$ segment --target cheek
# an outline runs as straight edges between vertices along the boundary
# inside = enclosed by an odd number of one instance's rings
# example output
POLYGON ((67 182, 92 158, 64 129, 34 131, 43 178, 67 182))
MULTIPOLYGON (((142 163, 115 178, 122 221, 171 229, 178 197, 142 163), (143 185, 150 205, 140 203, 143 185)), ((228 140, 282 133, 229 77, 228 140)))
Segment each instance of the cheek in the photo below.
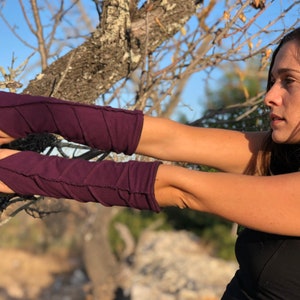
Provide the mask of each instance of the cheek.
POLYGON ((300 94, 299 97, 297 100, 293 101, 292 100, 288 106, 288 110, 291 116, 293 116, 294 119, 295 117, 295 121, 300 121, 300 94))
POLYGON ((300 110, 298 109, 296 110, 292 110, 289 114, 288 119, 288 123, 294 128, 298 130, 300 130, 300 110))
POLYGON ((298 111, 294 111, 288 123, 288 130, 287 132, 289 136, 288 140, 293 143, 299 143, 300 141, 300 110, 296 110, 298 111))
POLYGON ((288 101, 285 101, 285 108, 287 115, 288 113, 288 118, 292 118, 290 119, 294 122, 300 121, 300 93, 297 94, 292 97, 290 97, 288 101))
POLYGON ((295 87, 294 87, 288 95, 287 99, 287 103, 295 109, 300 110, 300 86, 298 87, 299 86, 295 87))

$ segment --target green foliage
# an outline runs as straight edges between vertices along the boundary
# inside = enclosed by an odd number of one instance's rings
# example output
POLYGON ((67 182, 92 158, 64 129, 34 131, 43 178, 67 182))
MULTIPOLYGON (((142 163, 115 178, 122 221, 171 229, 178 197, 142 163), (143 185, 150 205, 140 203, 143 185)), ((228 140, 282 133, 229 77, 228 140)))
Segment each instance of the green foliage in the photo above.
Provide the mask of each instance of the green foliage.
POLYGON ((233 225, 225 224, 222 222, 215 222, 214 226, 207 226, 203 231, 202 235, 202 239, 206 241, 213 247, 215 255, 224 259, 228 260, 232 260, 235 258, 235 254, 234 250, 236 239, 236 234, 232 232, 233 225))
POLYGON ((114 252, 119 257, 124 249, 124 243, 114 225, 117 223, 121 223, 127 226, 135 240, 137 242, 141 234, 145 229, 150 228, 168 230, 186 230, 194 233, 201 238, 202 242, 203 242, 210 247, 215 255, 227 259, 234 259, 234 246, 236 237, 231 235, 232 224, 218 217, 196 211, 186 210, 181 210, 177 208, 166 208, 159 214, 155 214, 151 212, 143 211, 138 211, 130 209, 124 209, 115 217, 111 225, 109 233, 110 242, 114 252))
POLYGON ((249 61, 247 64, 245 69, 237 68, 236 66, 228 65, 225 70, 224 75, 218 80, 218 89, 213 89, 208 87, 206 92, 207 96, 206 110, 203 117, 194 125, 205 127, 209 127, 232 129, 244 131, 265 130, 269 128, 268 118, 266 117, 267 111, 263 103, 262 98, 264 96, 256 97, 265 89, 267 76, 266 72, 259 71, 259 64, 255 61, 249 61))
POLYGON ((265 107, 262 103, 256 105, 245 107, 241 107, 237 108, 235 107, 223 109, 215 110, 211 111, 211 110, 206 111, 206 112, 201 120, 197 121, 197 126, 216 128, 232 129, 242 131, 252 131, 269 130, 269 122, 266 116, 268 112, 265 107), (247 113, 252 110, 254 110, 250 113, 247 113))
POLYGON ((168 223, 171 224, 174 229, 180 230, 184 229, 192 232, 199 236, 203 241, 212 247, 215 255, 221 257, 225 259, 234 259, 234 247, 236 236, 231 234, 232 230, 232 223, 225 220, 219 217, 212 215, 196 211, 188 210, 189 209, 180 210, 176 208, 166 208, 165 211, 167 218, 168 223))
POLYGON ((124 248, 124 243, 115 227, 115 223, 121 223, 127 226, 131 233, 135 241, 139 241, 138 240, 141 234, 145 229, 149 228, 169 230, 171 227, 166 221, 166 215, 162 212, 158 214, 148 211, 140 211, 132 209, 126 208, 120 211, 113 220, 110 227, 109 232, 109 239, 113 249, 114 253, 118 256, 121 254, 124 248))
POLYGON ((206 105, 207 109, 218 109, 230 106, 236 104, 245 102, 246 100, 256 96, 265 88, 262 87, 266 86, 266 75, 258 76, 259 70, 258 72, 259 66, 255 61, 249 61, 245 69, 230 64, 225 67, 225 71, 222 77, 218 81, 218 89, 208 87, 206 91, 208 101, 206 105))

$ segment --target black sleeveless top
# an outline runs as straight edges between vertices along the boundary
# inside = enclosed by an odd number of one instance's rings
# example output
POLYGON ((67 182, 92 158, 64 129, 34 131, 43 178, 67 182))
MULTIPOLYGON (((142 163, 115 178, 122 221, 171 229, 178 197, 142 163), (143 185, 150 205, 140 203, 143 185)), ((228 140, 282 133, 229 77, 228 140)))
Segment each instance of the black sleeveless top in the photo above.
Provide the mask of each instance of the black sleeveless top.
MULTIPOLYGON (((237 239, 235 250, 237 259, 239 264, 239 268, 234 277, 228 285, 222 299, 223 300, 300 300, 300 237, 294 237, 270 234, 248 229, 242 230, 237 239)), ((300 171, 300 148, 298 144, 291 145, 285 144, 281 144, 273 147, 270 164, 270 175, 282 174, 300 171)))
POLYGON ((224 294, 221 300, 242 300, 246 299, 257 300, 300 300, 300 237, 293 237, 270 234, 265 233, 248 229, 244 229, 239 235, 236 244, 236 256, 239 264, 239 268, 234 277, 228 285, 224 294))

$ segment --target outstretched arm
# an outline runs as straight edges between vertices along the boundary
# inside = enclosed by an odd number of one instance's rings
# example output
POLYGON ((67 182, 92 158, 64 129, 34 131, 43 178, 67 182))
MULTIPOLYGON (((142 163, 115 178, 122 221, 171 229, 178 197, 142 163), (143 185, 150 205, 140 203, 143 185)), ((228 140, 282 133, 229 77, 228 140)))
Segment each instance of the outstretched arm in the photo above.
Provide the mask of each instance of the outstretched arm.
POLYGON ((85 202, 90 201, 98 202, 108 206, 116 205, 158 211, 160 207, 169 206, 176 206, 215 214, 250 228, 272 233, 296 236, 300 236, 300 221, 299 217, 300 205, 300 188, 299 184, 300 172, 267 177, 252 176, 228 173, 211 173, 195 171, 180 167, 169 165, 163 165, 156 162, 138 162, 116 163, 111 161, 95 162, 89 162, 82 160, 71 160, 63 158, 45 156, 32 152, 20 152, 1 149, 0 154, 0 192, 9 193, 15 192, 22 195, 36 194, 59 198, 67 198, 85 202))
POLYGON ((143 116, 142 111, 131 111, 91 105, 87 105, 51 98, 0 92, 0 129, 5 133, 0 134, 0 144, 34 133, 50 132, 58 134, 71 141, 85 144, 91 147, 106 151, 122 152, 129 155, 135 152, 165 160, 176 161, 182 161, 207 165, 228 172, 243 173, 261 148, 266 133, 243 133, 227 130, 197 128, 180 124, 166 119, 143 116))
POLYGON ((253 161, 255 157, 261 149, 264 140, 267 134, 266 132, 253 132, 244 133, 230 130, 206 128, 201 128, 184 125, 167 119, 145 116, 141 137, 136 152, 145 155, 171 161, 187 162, 206 165, 216 168, 223 171, 237 173, 244 173, 247 168, 253 161))
POLYGON ((179 167, 166 165, 161 165, 158 170, 155 187, 155 196, 160 206, 172 206, 187 207, 191 209, 214 214, 250 228, 266 232, 285 235, 300 236, 300 220, 299 216, 300 208, 300 187, 299 183, 300 177, 300 173, 293 173, 282 175, 260 177, 262 176, 253 176, 223 173, 210 173, 195 171, 179 167))
POLYGON ((150 162, 144 162, 130 161, 121 163, 117 163, 111 160, 105 160, 97 162, 93 162, 80 159, 69 159, 61 157, 42 155, 38 153, 29 151, 17 151, 5 149, 0 149, 0 192, 5 193, 14 193, 20 195, 36 195, 60 198, 73 199, 82 202, 98 202, 105 206, 125 206, 145 210, 149 210, 158 212, 160 209, 154 195, 154 183, 158 167, 161 163, 156 161, 150 162))

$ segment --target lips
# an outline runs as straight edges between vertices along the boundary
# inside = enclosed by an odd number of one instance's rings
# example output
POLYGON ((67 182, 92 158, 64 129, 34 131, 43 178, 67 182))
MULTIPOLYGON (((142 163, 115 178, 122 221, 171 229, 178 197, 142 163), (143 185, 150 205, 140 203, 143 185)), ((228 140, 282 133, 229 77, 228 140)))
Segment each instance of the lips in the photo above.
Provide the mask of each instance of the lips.
POLYGON ((272 121, 281 120, 285 120, 279 116, 275 114, 271 114, 270 117, 270 118, 272 121))
POLYGON ((281 123, 283 121, 284 121, 286 120, 282 117, 273 113, 271 113, 270 116, 271 124, 274 125, 281 123))

